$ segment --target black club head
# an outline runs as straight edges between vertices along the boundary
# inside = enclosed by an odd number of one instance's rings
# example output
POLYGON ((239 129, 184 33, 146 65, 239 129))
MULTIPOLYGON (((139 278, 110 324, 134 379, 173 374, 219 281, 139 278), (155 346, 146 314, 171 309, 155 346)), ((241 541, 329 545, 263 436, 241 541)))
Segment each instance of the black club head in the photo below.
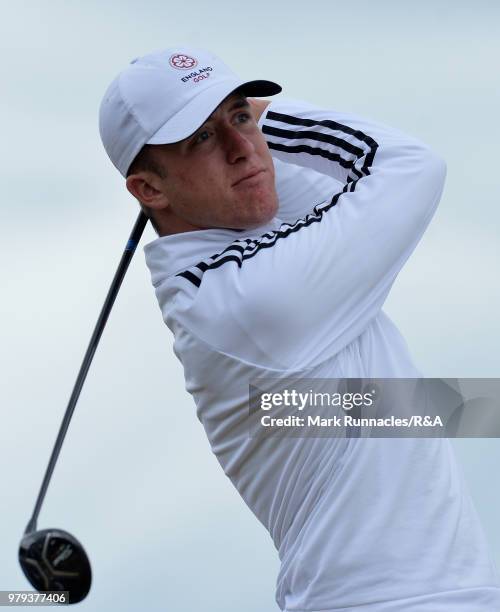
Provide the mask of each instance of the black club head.
POLYGON ((34 588, 39 591, 69 591, 69 603, 76 603, 84 599, 90 590, 91 582, 91 569, 89 560, 81 543, 69 533, 59 529, 47 529, 39 531, 25 533, 19 548, 19 561, 25 575, 34 588))

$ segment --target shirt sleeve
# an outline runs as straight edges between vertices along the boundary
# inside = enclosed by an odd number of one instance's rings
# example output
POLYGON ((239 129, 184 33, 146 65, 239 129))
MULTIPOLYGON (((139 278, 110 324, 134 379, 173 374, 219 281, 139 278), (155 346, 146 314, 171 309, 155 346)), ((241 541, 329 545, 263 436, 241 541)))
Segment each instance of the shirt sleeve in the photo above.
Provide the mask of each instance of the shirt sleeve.
POLYGON ((282 221, 289 223, 293 223, 313 211, 314 206, 330 199, 342 189, 343 185, 337 180, 332 177, 293 163, 283 161, 275 157, 274 160, 276 189, 279 202, 279 208, 276 216, 282 221))
POLYGON ((333 178, 344 187, 325 202, 315 204, 305 197, 304 208, 312 211, 293 223, 284 223, 278 229, 251 240, 238 240, 197 270, 202 276, 195 299, 189 310, 189 326, 219 350, 268 367, 302 369, 313 365, 339 351, 363 332, 380 310, 399 271, 418 243, 434 212, 442 193, 446 172, 445 162, 422 142, 378 122, 333 110, 320 109, 304 103, 277 100, 269 108, 261 127, 273 156, 285 163, 293 163, 333 178))
MULTIPOLYGON (((311 212, 314 206, 328 199, 341 190, 343 186, 341 182, 329 175, 320 173, 314 169, 301 166, 294 163, 290 157, 283 161, 275 156, 273 160, 275 169, 275 181, 279 204, 277 217, 284 222, 293 223, 302 217, 311 212)), ((265 122, 267 113, 271 107, 267 107, 265 112, 260 116, 259 125, 261 131, 265 122)), ((272 101, 270 105, 276 105, 276 101, 272 101)))

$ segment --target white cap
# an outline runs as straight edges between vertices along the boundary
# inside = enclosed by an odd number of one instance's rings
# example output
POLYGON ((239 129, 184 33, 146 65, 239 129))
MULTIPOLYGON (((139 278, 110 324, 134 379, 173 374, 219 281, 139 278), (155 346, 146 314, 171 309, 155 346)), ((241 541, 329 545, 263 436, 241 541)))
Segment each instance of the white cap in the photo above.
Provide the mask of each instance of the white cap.
POLYGON ((133 160, 145 144, 164 144, 177 142, 193 134, 228 95, 240 88, 245 96, 265 96, 277 94, 282 88, 274 82, 263 80, 243 81, 217 57, 206 50, 187 47, 173 47, 137 58, 111 82, 100 105, 99 124, 101 138, 109 158, 124 177, 133 160))

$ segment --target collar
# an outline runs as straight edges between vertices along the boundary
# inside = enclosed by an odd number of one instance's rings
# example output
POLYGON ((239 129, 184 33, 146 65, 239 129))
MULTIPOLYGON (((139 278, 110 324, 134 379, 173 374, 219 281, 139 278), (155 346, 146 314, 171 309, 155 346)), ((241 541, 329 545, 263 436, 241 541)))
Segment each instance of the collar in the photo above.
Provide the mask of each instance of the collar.
POLYGON ((264 233, 278 229, 282 222, 276 216, 267 224, 251 230, 239 230, 220 228, 191 231, 160 237, 144 246, 144 251, 147 265, 151 273, 152 282, 155 287, 166 279, 218 253, 234 241, 259 237, 264 233))

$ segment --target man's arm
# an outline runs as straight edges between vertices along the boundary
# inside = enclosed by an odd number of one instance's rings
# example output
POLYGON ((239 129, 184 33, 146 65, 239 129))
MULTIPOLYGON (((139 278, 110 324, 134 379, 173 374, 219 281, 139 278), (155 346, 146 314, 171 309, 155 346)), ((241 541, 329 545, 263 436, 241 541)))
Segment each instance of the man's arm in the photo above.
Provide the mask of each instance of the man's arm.
POLYGON ((223 252, 191 269, 201 281, 186 324, 214 347, 247 360, 280 368, 305 367, 315 364, 337 352, 362 333, 379 312, 398 273, 422 236, 440 199, 445 177, 445 162, 424 144, 385 125, 355 116, 291 101, 277 100, 269 108, 262 128, 274 157, 328 174, 345 185, 340 192, 294 224, 286 224, 251 241, 237 240, 223 252), (248 339, 244 345, 241 341, 242 333, 248 339))
MULTIPOLYGON (((275 175, 275 181, 279 202, 279 209, 276 217, 285 222, 292 223, 311 212, 314 205, 329 199, 342 188, 342 184, 332 177, 292 163, 288 159, 286 163, 274 157, 275 175)), ((248 98, 256 122, 264 123, 266 113, 272 101, 253 98, 248 98)))

